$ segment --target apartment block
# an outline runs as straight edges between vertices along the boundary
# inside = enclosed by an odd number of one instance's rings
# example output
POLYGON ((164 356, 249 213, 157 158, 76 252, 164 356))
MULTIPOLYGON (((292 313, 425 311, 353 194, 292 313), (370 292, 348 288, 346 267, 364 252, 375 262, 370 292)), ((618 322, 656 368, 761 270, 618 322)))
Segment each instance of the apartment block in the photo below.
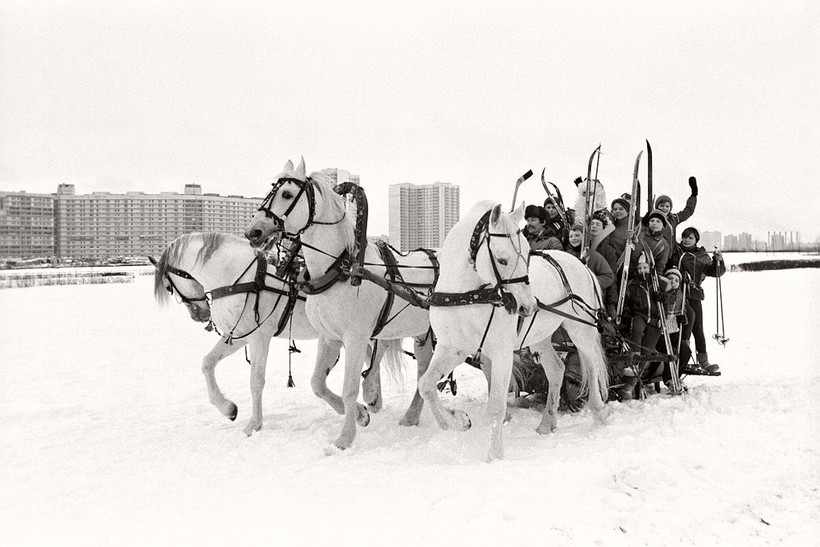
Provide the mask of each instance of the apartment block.
POLYGON ((49 194, 31 194, 24 192, 0 192, 0 258, 26 259, 40 257, 51 257, 55 255, 54 220, 54 196, 49 194))
POLYGON ((428 248, 440 248, 448 232, 460 217, 460 204, 459 187, 450 183, 438 182, 428 185, 418 185, 407 183, 389 185, 389 211, 390 241, 393 246, 404 252, 421 247, 428 248))

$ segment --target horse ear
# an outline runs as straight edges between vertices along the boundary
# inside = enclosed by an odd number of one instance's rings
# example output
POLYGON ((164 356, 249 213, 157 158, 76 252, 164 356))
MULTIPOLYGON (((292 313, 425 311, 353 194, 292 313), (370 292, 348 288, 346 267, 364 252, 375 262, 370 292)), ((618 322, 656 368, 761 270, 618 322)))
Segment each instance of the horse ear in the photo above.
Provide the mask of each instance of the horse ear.
POLYGON ((295 169, 291 160, 290 161, 289 159, 283 168, 284 173, 285 172, 291 172, 295 169))
POLYGON ((306 176, 306 171, 304 158, 302 156, 300 162, 297 167, 295 172, 298 177, 304 180, 306 176))
POLYGON ((520 225, 524 218, 525 208, 525 204, 522 200, 520 206, 511 213, 511 217, 516 225, 520 225))
POLYGON ((496 224, 498 221, 502 212, 501 205, 502 204, 497 204, 492 210, 490 216, 490 220, 491 224, 496 224))
POLYGON ((150 263, 156 268, 158 263, 157 264, 157 260, 154 257, 150 256, 147 257, 150 263))

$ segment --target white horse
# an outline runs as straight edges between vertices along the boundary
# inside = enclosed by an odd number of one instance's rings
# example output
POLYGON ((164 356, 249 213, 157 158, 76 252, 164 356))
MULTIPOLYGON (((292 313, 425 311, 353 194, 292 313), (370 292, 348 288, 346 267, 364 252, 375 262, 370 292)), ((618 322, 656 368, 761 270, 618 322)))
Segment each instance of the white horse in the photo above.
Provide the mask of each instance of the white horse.
MULTIPOLYGON (((155 265, 154 296, 159 303, 166 304, 173 293, 187 307, 192 319, 201 322, 212 320, 222 337, 203 359, 202 369, 205 377, 210 401, 224 415, 234 421, 238 412, 237 406, 223 395, 216 381, 215 368, 220 361, 247 345, 251 367, 250 386, 252 397, 252 417, 243 430, 248 436, 262 428, 262 391, 264 387, 267 358, 271 336, 311 341, 319 336, 306 317, 304 296, 291 291, 287 281, 275 275, 273 268, 267 266, 260 272, 255 253, 243 238, 217 233, 191 233, 179 237, 169 244, 158 261, 151 260, 155 265), (253 284, 256 280, 263 289, 257 291, 253 284), (205 293, 211 296, 210 304, 205 293)), ((374 365, 365 382, 365 399, 372 411, 377 411, 381 406, 379 367, 374 365)), ((373 362, 378 364, 384 352, 398 352, 398 341, 380 346, 373 362)))
POLYGON ((601 306, 601 292, 595 275, 576 257, 562 251, 537 251, 530 255, 529 271, 533 292, 538 302, 538 308, 535 314, 523 322, 518 337, 516 348, 529 347, 532 353, 543 368, 549 384, 547 399, 541 422, 535 431, 541 434, 547 434, 555 430, 561 388, 565 371, 565 365, 556 352, 551 342, 553 333, 560 327, 564 328, 577 349, 581 364, 582 379, 579 394, 588 394, 588 405, 597 423, 604 423, 607 414, 604 401, 608 394, 608 376, 607 365, 598 328, 598 312, 601 306))
POLYGON ((419 389, 425 400, 429 402, 436 420, 443 429, 467 430, 472 424, 464 411, 445 409, 440 401, 436 384, 440 377, 448 374, 471 354, 484 366, 491 365, 487 408, 491 421, 489 460, 503 457, 502 428, 506 413, 506 403, 510 382, 518 316, 532 314, 536 304, 527 277, 529 245, 518 228, 523 219, 523 205, 511 214, 502 213, 501 206, 484 200, 476 204, 448 233, 440 254, 441 274, 434 293, 431 297, 430 320, 438 341, 430 366, 419 382, 419 389))
MULTIPOLYGON (((310 321, 320 334, 312 386, 315 394, 344 416, 342 430, 333 443, 338 450, 350 447, 356 435, 356 424, 366 425, 369 420, 367 409, 357 404, 358 380, 364 355, 371 337, 378 340, 414 337, 419 376, 426 370, 432 353, 428 310, 397 300, 392 304, 387 322, 382 321, 385 302, 392 297, 382 288, 368 281, 354 287, 347 280, 346 266, 355 247, 353 220, 347 216, 344 198, 335 192, 327 178, 318 172, 307 177, 303 159, 297 168, 289 161, 278 176, 269 195, 251 221, 245 233, 252 246, 264 247, 271 237, 282 231, 292 236, 300 235, 309 280, 304 286, 306 292, 314 293, 307 298, 306 311, 310 321), (342 346, 346 349, 343 392, 341 398, 327 388, 326 376, 336 354, 342 346)), ((412 252, 396 258, 404 282, 412 286, 432 285, 435 277, 430 258, 425 252, 412 252)), ((366 248, 365 261, 367 269, 383 277, 387 270, 376 246, 370 243, 366 248)), ((417 391, 400 424, 417 425, 423 402, 417 391)))

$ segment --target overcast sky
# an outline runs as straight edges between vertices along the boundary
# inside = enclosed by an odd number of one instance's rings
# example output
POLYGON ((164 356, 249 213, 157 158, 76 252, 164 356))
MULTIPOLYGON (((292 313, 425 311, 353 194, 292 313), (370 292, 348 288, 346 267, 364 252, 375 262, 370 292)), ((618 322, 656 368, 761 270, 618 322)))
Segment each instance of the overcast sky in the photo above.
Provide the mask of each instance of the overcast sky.
POLYGON ((544 201, 538 177, 543 167, 571 202, 574 177, 585 174, 588 155, 601 142, 600 176, 610 200, 630 188, 633 162, 648 138, 653 147, 655 191, 671 195, 677 212, 688 195, 687 177, 697 175, 701 189, 698 209, 691 223, 704 231, 749 232, 764 239, 767 230, 801 230, 804 242, 819 237, 820 223, 813 210, 820 196, 819 77, 820 12, 816 1, 558 2, 335 1, 243 2, 49 2, 0 0, 0 190, 54 193, 59 182, 76 183, 78 194, 101 190, 182 191, 184 183, 201 183, 205 192, 263 196, 286 160, 304 156, 309 171, 335 166, 359 174, 371 202, 370 235, 387 234, 387 188, 388 184, 450 182, 461 186, 462 213, 480 198, 510 203, 515 180, 530 168, 536 173, 518 195, 529 203, 544 201))

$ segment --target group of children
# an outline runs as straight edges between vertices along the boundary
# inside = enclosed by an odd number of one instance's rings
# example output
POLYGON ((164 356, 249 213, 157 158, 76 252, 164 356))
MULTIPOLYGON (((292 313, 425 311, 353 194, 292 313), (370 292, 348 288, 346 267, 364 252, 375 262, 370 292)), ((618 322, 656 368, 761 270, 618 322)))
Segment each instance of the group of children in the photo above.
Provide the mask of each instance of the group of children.
MULTIPOLYGON (((703 330, 703 282, 706 276, 718 277, 725 273, 725 265, 720 252, 716 250, 711 257, 698 243, 700 235, 696 228, 688 227, 682 231, 680 242, 676 241, 677 226, 693 215, 697 204, 698 188, 695 177, 689 177, 691 193, 681 211, 672 214, 673 202, 668 195, 655 198, 654 209, 635 221, 632 238, 628 232, 631 203, 629 194, 624 194, 612 201, 610 208, 595 211, 589 223, 589 239, 584 241, 586 227, 581 223, 575 223, 572 209, 559 212, 554 201, 548 198, 542 206, 528 206, 525 211, 527 237, 532 250, 563 250, 574 255, 584 262, 599 281, 607 314, 623 336, 629 340, 634 354, 651 355, 656 352, 678 355, 679 373, 719 374, 719 367, 709 362, 703 330), (626 286, 620 287, 627 246, 631 245, 626 286), (696 363, 690 363, 692 353, 688 342, 693 334, 695 339, 696 363), (664 331, 669 334, 668 346, 664 331)), ((639 378, 644 370, 640 367, 628 367, 624 372, 624 385, 619 393, 622 399, 633 399, 639 378)), ((663 367, 662 378, 671 392, 675 390, 670 368, 659 362, 655 367, 663 367)))

